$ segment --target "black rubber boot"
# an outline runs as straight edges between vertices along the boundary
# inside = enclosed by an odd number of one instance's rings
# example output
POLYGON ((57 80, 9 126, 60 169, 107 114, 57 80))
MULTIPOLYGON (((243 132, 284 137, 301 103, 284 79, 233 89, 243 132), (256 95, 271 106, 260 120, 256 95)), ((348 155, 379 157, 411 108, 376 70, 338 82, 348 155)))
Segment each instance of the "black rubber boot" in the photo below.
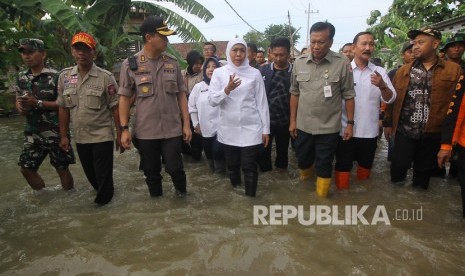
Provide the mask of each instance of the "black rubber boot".
POLYGON ((212 159, 207 159, 208 165, 211 171, 212 172, 216 171, 215 170, 215 167, 214 160, 212 159))
POLYGON ((230 180, 231 183, 234 188, 240 185, 241 183, 241 173, 239 169, 238 167, 238 169, 230 170, 228 172, 230 180))
POLYGON ((148 187, 149 191, 151 197, 158 197, 163 195, 162 186, 162 185, 161 181, 150 181, 146 180, 146 183, 148 187))
POLYGON ((171 175, 172 180, 175 188, 176 190, 176 194, 179 196, 185 196, 187 192, 186 185, 187 187, 186 182, 187 184, 185 172, 182 170, 177 172, 176 173, 171 175))
POLYGON ((463 218, 465 218, 465 187, 461 186, 461 190, 462 206, 463 214, 463 218))
POLYGON ((214 167, 215 173, 224 174, 222 175, 226 174, 226 167, 224 161, 225 160, 214 160, 214 167))
POLYGON ((256 195, 257 186, 258 180, 258 174, 252 173, 247 173, 244 175, 245 189, 245 194, 246 196, 255 197, 256 195))

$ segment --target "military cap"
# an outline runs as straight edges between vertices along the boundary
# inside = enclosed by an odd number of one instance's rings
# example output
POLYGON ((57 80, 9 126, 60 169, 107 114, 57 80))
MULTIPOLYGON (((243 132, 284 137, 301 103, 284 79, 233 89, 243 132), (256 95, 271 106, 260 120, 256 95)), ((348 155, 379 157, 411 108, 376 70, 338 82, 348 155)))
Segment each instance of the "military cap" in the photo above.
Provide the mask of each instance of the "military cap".
POLYGON ((441 47, 445 50, 454 43, 461 43, 465 44, 465 33, 456 33, 451 37, 447 39, 443 47, 441 47))
POLYGON ((35 51, 41 50, 39 51, 41 51, 45 49, 45 46, 43 41, 39 39, 33 38, 24 38, 19 40, 19 44, 18 49, 20 52, 24 50, 35 51))
POLYGON ((405 52, 413 47, 413 44, 409 41, 405 42, 404 42, 401 49, 401 53, 404 54, 405 52))
POLYGON ((415 39, 418 35, 422 34, 431 36, 437 39, 441 40, 442 36, 441 32, 438 30, 434 28, 427 26, 428 27, 424 27, 418 30, 410 30, 407 35, 411 40, 415 39))

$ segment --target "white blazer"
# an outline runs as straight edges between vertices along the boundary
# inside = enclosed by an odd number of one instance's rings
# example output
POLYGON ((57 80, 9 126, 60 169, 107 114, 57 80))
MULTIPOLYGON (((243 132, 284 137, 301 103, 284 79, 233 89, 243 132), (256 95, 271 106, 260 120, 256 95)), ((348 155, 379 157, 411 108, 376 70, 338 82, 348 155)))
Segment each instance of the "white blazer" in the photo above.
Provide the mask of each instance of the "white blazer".
POLYGON ((209 85, 203 81, 194 86, 189 96, 188 104, 190 116, 195 128, 199 123, 202 137, 214 137, 217 133, 219 117, 219 106, 214 107, 210 105, 208 97, 209 97, 209 85))
POLYGON ((270 134, 270 124, 268 104, 263 80, 261 74, 257 69, 251 70, 252 74, 245 76, 237 76, 242 80, 240 85, 227 96, 224 90, 233 72, 229 71, 228 67, 224 66, 215 70, 210 83, 209 103, 213 106, 219 106, 220 113, 217 136, 218 141, 227 145, 242 147, 257 145, 262 143, 262 134, 270 134))

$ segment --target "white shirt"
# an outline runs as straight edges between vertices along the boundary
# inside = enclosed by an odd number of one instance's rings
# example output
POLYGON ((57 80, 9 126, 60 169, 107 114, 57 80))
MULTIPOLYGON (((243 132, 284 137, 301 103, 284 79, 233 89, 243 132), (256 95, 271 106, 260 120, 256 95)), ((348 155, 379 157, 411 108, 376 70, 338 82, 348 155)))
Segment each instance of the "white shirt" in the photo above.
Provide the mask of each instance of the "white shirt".
POLYGON ((209 92, 209 85, 203 81, 194 86, 189 96, 188 104, 190 116, 194 127, 200 124, 200 128, 202 137, 214 137, 217 132, 219 117, 219 107, 212 107, 209 102, 208 98, 209 92))
POLYGON ((209 101, 212 106, 219 106, 220 114, 217 136, 217 140, 222 143, 227 145, 243 147, 248 146, 257 145, 262 143, 262 134, 270 134, 270 124, 268 104, 263 80, 259 71, 255 68, 252 75, 244 76, 238 76, 241 80, 241 84, 228 95, 223 91, 229 82, 229 78, 233 73, 226 66, 216 69, 213 73, 210 85, 209 101))
MULTIPOLYGON (((381 101, 387 104, 393 103, 396 98, 396 92, 384 68, 377 66, 370 62, 369 61, 368 66, 363 69, 358 68, 354 60, 351 63, 354 79, 354 88, 356 93, 354 118, 355 124, 353 130, 353 137, 360 138, 374 138, 378 136, 379 127, 378 125, 380 110, 380 105, 381 101), (383 99, 379 88, 371 83, 371 74, 375 72, 376 70, 382 77, 385 83, 393 93, 391 99, 383 99)), ((347 117, 344 102, 343 104, 342 129, 344 129, 347 125, 347 117)))

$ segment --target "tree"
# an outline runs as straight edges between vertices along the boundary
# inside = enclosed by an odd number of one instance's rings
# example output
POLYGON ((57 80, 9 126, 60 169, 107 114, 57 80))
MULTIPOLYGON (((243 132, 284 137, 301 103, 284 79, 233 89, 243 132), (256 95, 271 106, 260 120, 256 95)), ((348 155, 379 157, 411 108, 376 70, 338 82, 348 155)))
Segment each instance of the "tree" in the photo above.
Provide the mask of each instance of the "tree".
POLYGON ((293 33, 293 41, 294 45, 300 38, 300 34, 296 33, 296 29, 292 26, 284 24, 276 25, 277 24, 272 24, 267 27, 263 33, 253 30, 250 31, 243 36, 244 40, 247 42, 252 42, 256 44, 260 48, 266 50, 269 46, 272 40, 278 37, 285 37, 290 39, 290 38, 293 33))
POLYGON ((434 24, 456 16, 461 15, 465 12, 465 4, 461 4, 464 1, 448 0, 439 1, 435 0, 394 0, 387 14, 382 16, 378 10, 372 11, 370 18, 367 19, 367 23, 370 27, 367 29, 374 34, 377 41, 376 51, 379 56, 391 67, 395 62, 399 60, 399 54, 402 44, 408 40, 407 34, 409 30, 419 28, 423 26, 434 24))
MULTIPOLYGON (((14 24, 10 29, 15 35, 10 37, 2 50, 2 55, 16 51, 16 44, 19 37, 33 36, 43 39, 51 50, 48 55, 59 68, 72 64, 72 59, 70 55, 69 43, 73 34, 79 31, 85 31, 93 34, 99 42, 100 59, 105 67, 111 69, 115 60, 114 53, 117 48, 125 43, 141 38, 129 35, 123 27, 129 20, 129 15, 133 12, 141 12, 145 14, 158 15, 164 17, 177 31, 180 37, 185 41, 205 41, 206 39, 196 27, 184 18, 173 11, 164 6, 164 2, 171 2, 181 9, 206 21, 212 20, 213 16, 206 8, 194 0, 156 0, 152 1, 110 0, 23 0, 19 1, 5 0, 0 0, 0 9, 3 13, 0 24, 10 21, 14 24)), ((184 62, 178 55, 178 61, 184 62)), ((0 67, 1 71, 6 69, 0 67)))
POLYGON ((284 24, 277 25, 273 24, 271 24, 266 28, 264 33, 267 40, 271 42, 273 40, 278 37, 285 37, 290 39, 292 34, 293 34, 293 42, 296 43, 300 38, 300 34, 296 33, 296 29, 292 26, 291 26, 284 24))
POLYGON ((260 48, 266 51, 267 47, 268 47, 270 42, 268 41, 263 33, 253 30, 251 30, 243 36, 243 38, 246 42, 255 43, 257 46, 259 50, 260 48))

